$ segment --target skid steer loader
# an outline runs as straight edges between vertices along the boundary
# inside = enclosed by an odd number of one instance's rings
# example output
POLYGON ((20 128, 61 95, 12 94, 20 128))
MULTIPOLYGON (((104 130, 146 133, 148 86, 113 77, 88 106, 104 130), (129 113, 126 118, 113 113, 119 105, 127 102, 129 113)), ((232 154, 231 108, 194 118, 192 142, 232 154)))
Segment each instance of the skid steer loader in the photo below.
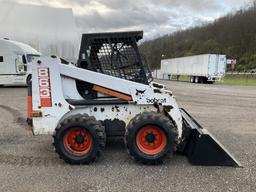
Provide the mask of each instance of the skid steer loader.
POLYGON ((192 164, 197 165, 240 166, 239 162, 205 129, 200 126, 184 109, 179 108, 171 91, 161 84, 154 82, 148 82, 147 73, 136 43, 143 37, 143 31, 134 32, 83 34, 77 65, 73 65, 57 57, 34 57, 32 68, 32 85, 28 87, 28 123, 32 126, 32 130, 35 135, 47 134, 53 136, 53 145, 60 158, 70 164, 89 164, 99 158, 103 151, 108 138, 123 137, 128 153, 137 161, 147 164, 161 164, 165 158, 175 152, 181 152, 186 155, 192 164))

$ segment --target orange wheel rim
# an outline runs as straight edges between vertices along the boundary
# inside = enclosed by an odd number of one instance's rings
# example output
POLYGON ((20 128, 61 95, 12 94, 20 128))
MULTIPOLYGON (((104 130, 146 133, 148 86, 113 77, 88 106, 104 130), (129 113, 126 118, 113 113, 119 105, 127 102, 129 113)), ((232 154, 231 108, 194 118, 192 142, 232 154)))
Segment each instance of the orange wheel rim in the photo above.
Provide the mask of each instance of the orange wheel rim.
POLYGON ((136 143, 139 150, 146 154, 151 155, 155 155, 161 153, 164 149, 167 143, 166 135, 162 129, 156 126, 150 125, 149 125, 140 129, 137 134, 136 139, 136 143))
POLYGON ((65 134, 64 139, 64 147, 75 156, 82 156, 87 154, 91 151, 93 144, 93 140, 91 134, 87 131, 81 128, 72 128, 65 134))

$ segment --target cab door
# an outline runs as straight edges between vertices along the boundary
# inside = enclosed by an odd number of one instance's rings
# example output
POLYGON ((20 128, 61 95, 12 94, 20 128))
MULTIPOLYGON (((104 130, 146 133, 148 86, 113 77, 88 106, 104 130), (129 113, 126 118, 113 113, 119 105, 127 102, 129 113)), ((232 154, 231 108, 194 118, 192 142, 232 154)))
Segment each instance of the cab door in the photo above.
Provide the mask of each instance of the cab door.
POLYGON ((22 75, 26 74, 27 70, 27 64, 26 59, 24 55, 17 55, 17 58, 15 60, 16 72, 18 75, 22 75))

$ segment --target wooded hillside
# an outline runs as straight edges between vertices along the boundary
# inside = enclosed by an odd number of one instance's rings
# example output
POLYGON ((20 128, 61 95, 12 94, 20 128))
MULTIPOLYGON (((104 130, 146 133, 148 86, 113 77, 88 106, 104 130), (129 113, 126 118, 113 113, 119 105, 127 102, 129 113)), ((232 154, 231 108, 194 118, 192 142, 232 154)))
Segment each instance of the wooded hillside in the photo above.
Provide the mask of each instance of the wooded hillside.
POLYGON ((230 14, 218 19, 213 23, 170 34, 153 40, 144 42, 140 46, 141 51, 146 57, 149 66, 153 69, 159 68, 162 55, 166 58, 171 58, 205 53, 226 54, 228 58, 237 59, 238 63, 235 70, 242 71, 256 68, 256 0, 254 5, 249 8, 230 14))

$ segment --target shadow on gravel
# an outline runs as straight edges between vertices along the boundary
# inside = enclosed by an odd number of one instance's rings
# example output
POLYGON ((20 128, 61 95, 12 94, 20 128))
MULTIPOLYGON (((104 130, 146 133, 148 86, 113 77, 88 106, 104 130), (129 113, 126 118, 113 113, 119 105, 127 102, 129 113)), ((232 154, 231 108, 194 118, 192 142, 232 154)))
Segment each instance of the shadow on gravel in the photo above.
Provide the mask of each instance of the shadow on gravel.
POLYGON ((15 123, 17 123, 23 127, 27 129, 28 128, 26 120, 20 112, 20 111, 11 107, 3 105, 0 105, 0 109, 1 108, 5 110, 10 113, 13 117, 15 121, 15 123))
POLYGON ((121 138, 117 138, 119 139, 107 139, 106 145, 106 149, 117 150, 121 150, 119 151, 123 150, 126 150, 125 143, 124 145, 124 140, 121 138))
POLYGON ((174 166, 178 166, 191 165, 185 155, 181 153, 174 153, 173 155, 169 156, 164 160, 163 164, 157 165, 150 165, 142 164, 138 162, 131 158, 129 154, 127 153, 123 138, 114 138, 110 139, 107 139, 106 148, 104 152, 104 159, 98 160, 103 163, 105 162, 103 161, 109 161, 110 159, 115 162, 115 164, 129 165, 139 167, 149 167, 174 166), (115 154, 113 157, 113 153, 115 154))
POLYGON ((9 85, 10 86, 6 85, 2 86, 4 85, 0 85, 0 88, 8 88, 6 89, 11 88, 19 88, 23 89, 28 87, 24 85, 19 86, 15 86, 9 85))
MULTIPOLYGON (((132 159, 126 151, 124 143, 121 141, 117 142, 111 141, 107 141, 106 149, 103 153, 102 157, 98 161, 91 164, 88 166, 97 166, 108 165, 111 163, 112 166, 120 166, 120 165, 136 167, 149 167, 154 168, 165 166, 180 166, 189 165, 189 163, 185 156, 177 154, 172 155, 165 160, 163 164, 157 165, 153 165, 149 166, 149 165, 142 164, 132 159)), ((49 157, 43 157, 44 153, 42 148, 37 156, 27 156, 8 154, 0 154, 0 164, 7 165, 22 167, 54 167, 58 166, 60 167, 67 166, 71 166, 63 161, 64 160, 59 159, 57 155, 54 155, 54 151, 49 157)), ((9 138, 1 139, 0 137, 0 144, 7 142, 9 138)), ((16 145, 22 144, 16 140, 16 145)), ((78 166, 87 166, 85 165, 73 165, 74 167, 78 166)))
POLYGON ((46 167, 53 166, 57 166, 57 165, 61 166, 65 165, 64 162, 63 162, 57 158, 36 157, 32 156, 19 156, 8 154, 0 154, 0 164, 4 164, 16 166, 42 166, 46 167))

